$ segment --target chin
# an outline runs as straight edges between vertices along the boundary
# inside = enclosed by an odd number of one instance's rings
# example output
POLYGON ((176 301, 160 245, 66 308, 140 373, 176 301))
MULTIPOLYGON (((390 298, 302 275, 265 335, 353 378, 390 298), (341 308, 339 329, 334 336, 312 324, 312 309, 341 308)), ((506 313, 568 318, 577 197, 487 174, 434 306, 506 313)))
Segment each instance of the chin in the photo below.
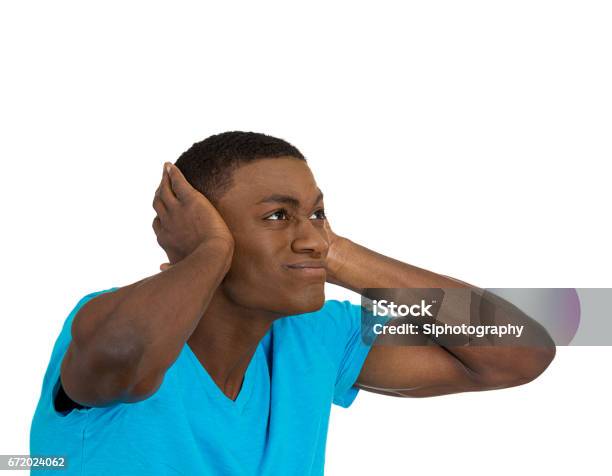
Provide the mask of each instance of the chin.
POLYGON ((309 293, 301 296, 297 299, 292 299, 290 315, 303 314, 313 312, 320 310, 323 306, 325 302, 325 295, 323 289, 318 292, 314 293, 309 293))
POLYGON ((228 286, 227 281, 223 287, 223 292, 229 301, 239 306, 247 309, 264 311, 284 316, 290 316, 315 312, 321 309, 325 302, 325 282, 303 286, 282 286, 282 282, 275 286, 267 286, 263 289, 253 285, 249 286, 228 286))
POLYGON ((275 312, 284 316, 290 316, 315 312, 321 309, 325 302, 324 285, 307 287, 296 290, 286 290, 281 294, 277 294, 274 302, 270 302, 261 306, 270 311, 275 312))

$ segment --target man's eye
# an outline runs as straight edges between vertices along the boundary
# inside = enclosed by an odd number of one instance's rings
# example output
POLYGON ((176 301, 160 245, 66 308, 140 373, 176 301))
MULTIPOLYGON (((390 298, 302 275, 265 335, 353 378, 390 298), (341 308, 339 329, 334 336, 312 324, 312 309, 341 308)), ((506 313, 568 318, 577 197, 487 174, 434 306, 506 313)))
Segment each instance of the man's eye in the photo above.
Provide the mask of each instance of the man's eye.
POLYGON ((325 214, 324 209, 319 209, 312 214, 310 218, 313 219, 314 216, 314 219, 326 219, 326 215, 325 214))
POLYGON ((278 210, 264 219, 273 221, 280 220, 286 220, 288 217, 286 210, 278 210))

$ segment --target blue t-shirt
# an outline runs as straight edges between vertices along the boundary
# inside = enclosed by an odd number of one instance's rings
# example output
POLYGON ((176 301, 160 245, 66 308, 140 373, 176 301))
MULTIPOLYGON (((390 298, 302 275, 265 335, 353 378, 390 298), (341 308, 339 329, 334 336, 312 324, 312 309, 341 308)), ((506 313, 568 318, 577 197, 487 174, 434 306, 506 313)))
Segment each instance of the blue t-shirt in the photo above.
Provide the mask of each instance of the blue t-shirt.
POLYGON ((242 387, 235 401, 227 397, 214 382, 188 345, 184 346, 178 358, 168 370, 161 386, 151 397, 137 403, 123 403, 104 408, 76 409, 64 415, 55 410, 53 400, 59 387, 60 366, 71 339, 71 324, 78 310, 89 300, 99 294, 117 290, 113 288, 84 296, 68 317, 57 340, 43 381, 42 392, 32 423, 29 454, 65 456, 69 467, 61 474, 100 475, 288 475, 323 475, 326 440, 331 404, 349 408, 359 391, 354 386, 370 347, 361 337, 361 307, 346 301, 329 300, 316 312, 282 318, 275 321, 260 343, 246 371, 242 387))

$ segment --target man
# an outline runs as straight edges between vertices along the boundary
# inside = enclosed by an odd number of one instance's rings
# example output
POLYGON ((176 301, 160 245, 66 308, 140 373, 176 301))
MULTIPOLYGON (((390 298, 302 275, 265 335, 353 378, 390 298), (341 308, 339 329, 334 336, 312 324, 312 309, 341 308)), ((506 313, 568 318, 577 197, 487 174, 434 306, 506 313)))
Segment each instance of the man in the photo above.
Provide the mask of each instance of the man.
MULTIPOLYGON (((516 311, 512 317, 524 323, 531 346, 445 346, 435 339, 421 345, 375 345, 362 335, 361 308, 347 302, 325 301, 324 286, 326 280, 367 296, 368 288, 438 289, 455 288, 483 296, 476 287, 377 254, 332 232, 324 211, 323 196, 301 152, 283 140, 257 133, 227 132, 195 144, 172 165, 167 162, 154 201, 154 231, 170 262, 161 266, 162 272, 132 284, 86 295, 70 314, 55 345, 32 426, 31 454, 67 455, 69 472, 135 474, 322 475, 330 405, 350 406, 360 388, 384 394, 417 397, 508 387, 534 380, 554 358, 554 345, 542 327, 516 311)), ((464 306, 469 298, 458 298, 452 308, 464 306)))

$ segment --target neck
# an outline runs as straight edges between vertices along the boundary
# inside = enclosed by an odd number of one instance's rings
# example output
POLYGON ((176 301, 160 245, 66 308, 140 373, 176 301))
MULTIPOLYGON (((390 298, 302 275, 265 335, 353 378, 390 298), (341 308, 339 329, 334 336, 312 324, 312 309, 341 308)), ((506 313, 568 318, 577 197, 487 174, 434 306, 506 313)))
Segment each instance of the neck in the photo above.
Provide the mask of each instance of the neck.
POLYGON ((281 316, 270 312, 245 308, 230 300, 222 291, 218 289, 187 343, 220 389, 228 398, 235 400, 240 391, 245 373, 259 343, 270 328, 274 320, 281 316))

